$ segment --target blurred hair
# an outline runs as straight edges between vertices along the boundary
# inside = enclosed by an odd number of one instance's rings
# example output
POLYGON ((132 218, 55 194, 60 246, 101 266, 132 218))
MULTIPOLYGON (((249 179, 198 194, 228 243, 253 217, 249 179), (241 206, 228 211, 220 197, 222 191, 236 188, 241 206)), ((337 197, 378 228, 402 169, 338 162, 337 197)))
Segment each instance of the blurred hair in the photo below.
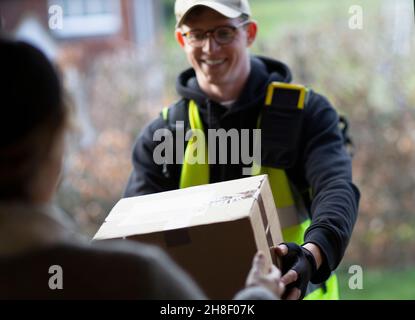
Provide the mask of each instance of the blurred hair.
POLYGON ((67 109, 64 103, 61 82, 55 69, 42 52, 29 44, 0 38, 0 102, 3 122, 0 128, 0 199, 9 201, 26 199, 30 196, 27 187, 35 176, 39 168, 49 156, 56 139, 65 127, 67 119, 67 109))

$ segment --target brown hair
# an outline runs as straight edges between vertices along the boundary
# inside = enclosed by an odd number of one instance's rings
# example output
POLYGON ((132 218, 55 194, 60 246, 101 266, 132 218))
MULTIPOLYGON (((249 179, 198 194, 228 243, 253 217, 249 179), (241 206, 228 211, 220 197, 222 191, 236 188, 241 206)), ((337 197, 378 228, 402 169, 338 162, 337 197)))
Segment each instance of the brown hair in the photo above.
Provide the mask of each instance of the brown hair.
POLYGON ((67 117, 67 109, 64 102, 61 82, 55 69, 42 52, 26 43, 0 39, 0 84, 1 90, 0 99, 4 118, 8 122, 0 128, 0 200, 4 201, 23 200, 30 196, 27 189, 40 167, 48 157, 60 132, 65 128, 67 117))

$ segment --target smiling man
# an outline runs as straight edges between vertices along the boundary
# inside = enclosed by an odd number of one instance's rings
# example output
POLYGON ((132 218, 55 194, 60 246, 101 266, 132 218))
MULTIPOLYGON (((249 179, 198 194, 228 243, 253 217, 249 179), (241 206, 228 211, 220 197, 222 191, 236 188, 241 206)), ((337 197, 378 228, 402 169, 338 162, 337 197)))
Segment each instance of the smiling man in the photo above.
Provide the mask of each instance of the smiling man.
POLYGON ((246 174, 246 163, 241 163, 217 161, 221 151, 227 153, 226 159, 234 159, 231 154, 241 150, 241 145, 248 145, 252 152, 259 144, 261 157, 250 164, 250 174, 268 174, 283 230, 284 243, 275 250, 282 260, 283 281, 287 286, 285 299, 338 299, 337 281, 333 272, 342 259, 356 220, 360 193, 352 182, 351 159, 344 145, 344 139, 339 128, 339 117, 328 101, 322 96, 301 85, 291 84, 292 77, 289 68, 281 62, 269 58, 250 56, 249 49, 257 36, 257 23, 251 19, 251 11, 247 0, 176 0, 175 7, 177 41, 183 49, 191 68, 179 75, 176 86, 181 99, 168 108, 141 133, 132 152, 134 169, 125 192, 125 196, 134 196, 241 178, 246 174), (225 147, 208 142, 208 162, 190 162, 194 152, 194 145, 201 137, 187 137, 185 148, 172 139, 174 159, 182 157, 183 161, 161 163, 154 158, 154 151, 161 143, 154 138, 157 130, 170 130, 177 138, 179 130, 190 129, 207 133, 211 129, 238 132, 261 129, 261 139, 237 139, 225 147))
MULTIPOLYGON (((186 10, 186 1, 177 2, 178 12, 185 11, 186 15, 179 18, 178 29, 176 34, 178 41, 185 51, 188 60, 194 69, 198 85, 207 96, 216 101, 229 105, 238 98, 249 76, 251 68, 250 58, 247 49, 254 41, 256 36, 256 23, 248 20, 249 8, 245 8, 246 16, 230 19, 214 10, 201 6, 197 7, 192 10, 186 10), (180 9, 180 3, 184 3, 184 7, 180 9)), ((241 14, 236 11, 233 15, 241 14)))

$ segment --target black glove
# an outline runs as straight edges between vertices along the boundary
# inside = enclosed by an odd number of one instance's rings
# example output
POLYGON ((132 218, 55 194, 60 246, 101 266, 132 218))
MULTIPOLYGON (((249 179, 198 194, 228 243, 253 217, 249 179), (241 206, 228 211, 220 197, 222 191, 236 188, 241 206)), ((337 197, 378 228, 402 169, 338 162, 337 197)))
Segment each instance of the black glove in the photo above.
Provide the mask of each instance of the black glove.
POLYGON ((301 292, 300 299, 303 299, 306 293, 307 287, 310 280, 317 270, 315 258, 311 252, 305 248, 294 243, 281 243, 288 247, 288 252, 286 255, 281 257, 282 269, 282 275, 286 274, 291 269, 297 272, 298 276, 297 280, 286 287, 286 293, 288 294, 292 288, 298 288, 301 292))

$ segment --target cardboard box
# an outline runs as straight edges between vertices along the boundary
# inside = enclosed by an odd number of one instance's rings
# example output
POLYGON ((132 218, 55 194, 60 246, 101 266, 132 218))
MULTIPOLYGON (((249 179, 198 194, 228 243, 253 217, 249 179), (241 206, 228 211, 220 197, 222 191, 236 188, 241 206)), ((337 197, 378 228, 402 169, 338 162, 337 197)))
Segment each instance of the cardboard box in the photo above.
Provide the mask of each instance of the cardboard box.
POLYGON ((246 277, 251 267, 254 254, 259 250, 264 251, 268 264, 272 263, 273 259, 270 248, 283 241, 278 217, 267 176, 263 175, 236 180, 137 197, 122 199, 115 206, 95 236, 93 240, 104 240, 122 238, 154 244, 162 248, 184 269, 192 276, 210 298, 217 299, 231 299, 238 290, 244 287, 246 277))

